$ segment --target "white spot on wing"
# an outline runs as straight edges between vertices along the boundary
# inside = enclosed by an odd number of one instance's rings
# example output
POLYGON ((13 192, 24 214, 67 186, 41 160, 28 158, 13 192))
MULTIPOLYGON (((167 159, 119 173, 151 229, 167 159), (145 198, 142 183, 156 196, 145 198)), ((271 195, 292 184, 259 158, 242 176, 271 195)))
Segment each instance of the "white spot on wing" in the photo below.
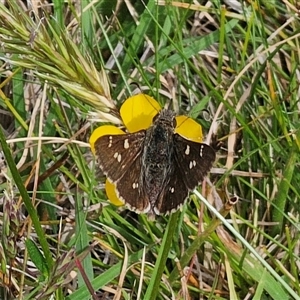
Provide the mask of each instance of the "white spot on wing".
POLYGON ((129 143, 128 139, 125 139, 124 142, 124 148, 127 149, 129 148, 129 143))
POLYGON ((138 183, 133 183, 132 186, 133 189, 137 189, 138 187, 138 183))
POLYGON ((190 170, 191 169, 196 166, 196 161, 194 160, 192 161, 190 161, 189 166, 190 170))
POLYGON ((109 136, 109 142, 108 147, 109 149, 112 145, 112 136, 109 136))
POLYGON ((201 158, 203 155, 203 150, 204 146, 202 144, 200 148, 200 154, 199 152, 201 158))
POLYGON ((118 162, 121 162, 121 154, 120 154, 117 152, 116 152, 113 157, 117 159, 118 162))
POLYGON ((185 151, 186 156, 187 155, 191 154, 190 153, 190 147, 188 144, 185 151))

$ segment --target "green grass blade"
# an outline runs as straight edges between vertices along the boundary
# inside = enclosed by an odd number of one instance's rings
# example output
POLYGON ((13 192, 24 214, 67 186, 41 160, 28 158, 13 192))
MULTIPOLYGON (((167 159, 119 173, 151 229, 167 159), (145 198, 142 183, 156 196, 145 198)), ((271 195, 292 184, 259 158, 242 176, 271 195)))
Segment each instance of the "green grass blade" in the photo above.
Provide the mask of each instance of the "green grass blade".
POLYGON ((44 231, 41 226, 35 207, 33 206, 30 198, 24 185, 21 177, 17 169, 9 148, 6 142, 6 139, 2 130, 0 127, 0 141, 3 152, 14 181, 17 187, 22 198, 28 213, 29 214, 36 232, 41 246, 42 247, 47 264, 48 269, 50 270, 53 264, 52 254, 51 254, 47 240, 44 231))

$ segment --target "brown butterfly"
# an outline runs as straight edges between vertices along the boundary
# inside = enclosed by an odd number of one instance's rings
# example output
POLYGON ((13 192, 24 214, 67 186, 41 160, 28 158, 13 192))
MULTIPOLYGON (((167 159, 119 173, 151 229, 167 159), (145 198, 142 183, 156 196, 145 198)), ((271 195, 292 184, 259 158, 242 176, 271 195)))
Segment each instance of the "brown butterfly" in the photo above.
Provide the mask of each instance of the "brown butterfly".
POLYGON ((198 186, 212 166, 216 155, 214 149, 207 144, 199 143, 189 140, 174 132, 176 125, 175 115, 173 111, 167 109, 163 109, 154 117, 152 126, 146 130, 142 130, 137 132, 117 135, 106 135, 99 138, 95 143, 95 149, 97 160, 102 171, 113 184, 115 184, 118 198, 123 201, 131 209, 139 213, 165 214, 173 212, 179 208, 185 201, 188 197, 189 191, 198 186))

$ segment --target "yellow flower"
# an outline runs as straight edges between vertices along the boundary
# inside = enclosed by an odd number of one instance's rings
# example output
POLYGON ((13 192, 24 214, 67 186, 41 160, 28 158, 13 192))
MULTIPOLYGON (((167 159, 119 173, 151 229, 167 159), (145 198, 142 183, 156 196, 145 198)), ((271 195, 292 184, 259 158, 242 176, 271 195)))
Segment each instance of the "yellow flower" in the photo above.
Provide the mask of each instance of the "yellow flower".
MULTIPOLYGON (((156 100, 149 96, 144 94, 138 94, 127 99, 121 107, 120 114, 123 122, 128 132, 131 133, 147 129, 151 126, 153 118, 162 109, 156 100)), ((177 125, 174 131, 177 133, 188 139, 198 142, 202 142, 202 129, 200 125, 189 117, 182 115, 176 117, 177 125)), ((89 140, 92 152, 95 154, 95 143, 101 136, 108 135, 117 135, 126 133, 114 125, 102 125, 94 130, 89 140)), ((115 205, 119 206, 125 204, 117 197, 115 185, 108 180, 106 180, 106 193, 109 200, 115 205)))

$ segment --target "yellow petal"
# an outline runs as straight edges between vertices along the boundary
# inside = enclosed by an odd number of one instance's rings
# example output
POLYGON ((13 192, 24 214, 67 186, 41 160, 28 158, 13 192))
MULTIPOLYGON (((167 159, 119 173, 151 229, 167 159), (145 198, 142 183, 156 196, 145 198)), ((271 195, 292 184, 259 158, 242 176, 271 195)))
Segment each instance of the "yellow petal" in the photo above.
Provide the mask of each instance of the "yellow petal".
POLYGON ((89 142, 91 147, 91 151, 95 154, 95 142, 102 136, 107 135, 111 135, 124 134, 124 131, 123 131, 115 126, 111 125, 104 125, 95 129, 90 137, 89 142))
POLYGON ((159 103, 153 98, 145 94, 138 94, 127 99, 123 104, 120 109, 120 113, 124 124, 130 133, 135 132, 140 130, 149 128, 152 123, 153 118, 161 109, 159 103))
POLYGON ((202 129, 201 125, 196 122, 192 119, 186 116, 182 115, 176 117, 177 125, 175 131, 177 133, 190 140, 201 143, 203 139, 202 130, 202 129))
POLYGON ((114 184, 112 183, 107 179, 105 184, 106 192, 107 196, 111 203, 112 203, 117 206, 121 206, 124 205, 124 202, 120 200, 117 196, 116 192, 116 188, 114 184))

